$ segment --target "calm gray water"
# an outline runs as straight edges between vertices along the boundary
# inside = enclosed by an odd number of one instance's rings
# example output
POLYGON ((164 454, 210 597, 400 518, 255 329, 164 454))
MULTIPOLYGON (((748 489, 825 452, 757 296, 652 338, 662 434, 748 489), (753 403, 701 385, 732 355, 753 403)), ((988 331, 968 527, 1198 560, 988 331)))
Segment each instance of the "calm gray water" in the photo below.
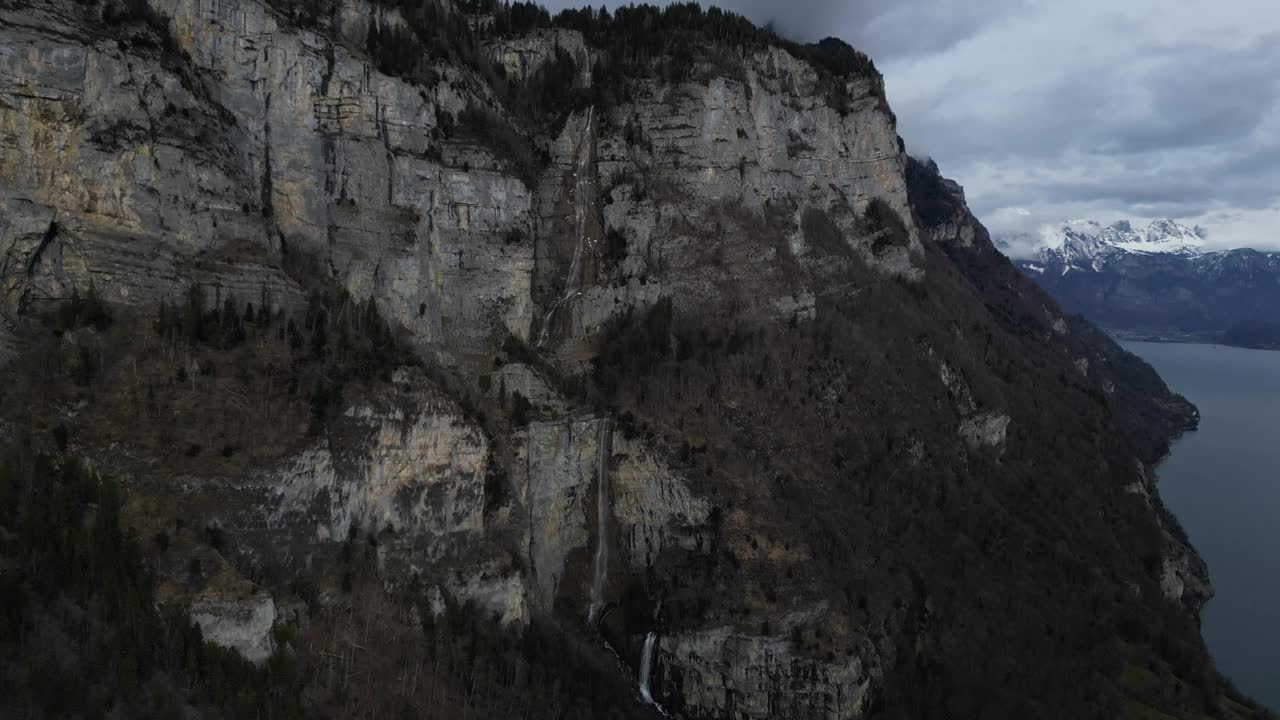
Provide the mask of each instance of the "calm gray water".
POLYGON ((1207 561, 1216 594, 1202 613, 1203 635, 1220 671, 1232 678, 1241 690, 1273 708, 1280 708, 1280 535, 1280 353, 1198 344, 1123 342, 1123 346, 1153 365, 1170 387, 1196 404, 1201 412, 1200 429, 1175 442, 1170 457, 1159 466, 1160 493, 1169 509, 1178 517, 1201 556, 1207 561))

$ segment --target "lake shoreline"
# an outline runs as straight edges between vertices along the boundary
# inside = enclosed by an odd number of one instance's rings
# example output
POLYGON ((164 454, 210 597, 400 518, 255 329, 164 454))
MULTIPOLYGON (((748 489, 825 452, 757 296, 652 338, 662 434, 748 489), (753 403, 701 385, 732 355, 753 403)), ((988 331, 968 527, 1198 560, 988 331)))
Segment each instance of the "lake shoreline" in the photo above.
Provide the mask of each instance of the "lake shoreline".
POLYGON ((1273 648, 1280 648, 1280 616, 1271 610, 1280 605, 1280 577, 1270 551, 1280 543, 1280 443, 1275 443, 1273 428, 1280 427, 1280 353, 1216 344, 1120 340, 1121 346, 1151 364, 1173 392, 1183 395, 1199 409, 1200 422, 1195 432, 1186 432, 1171 440, 1168 452, 1156 464, 1161 500, 1184 529, 1194 548, 1210 569, 1215 594, 1201 612, 1201 634, 1220 671, 1245 693, 1269 708, 1280 708, 1280 663, 1275 662, 1273 648))
POLYGON ((1142 342, 1149 343, 1210 345, 1231 348, 1272 352, 1280 352, 1280 343, 1263 345, 1248 345, 1231 343, 1223 340, 1222 333, 1187 333, 1175 331, 1150 331, 1109 328, 1103 327, 1104 332, 1118 342, 1142 342))

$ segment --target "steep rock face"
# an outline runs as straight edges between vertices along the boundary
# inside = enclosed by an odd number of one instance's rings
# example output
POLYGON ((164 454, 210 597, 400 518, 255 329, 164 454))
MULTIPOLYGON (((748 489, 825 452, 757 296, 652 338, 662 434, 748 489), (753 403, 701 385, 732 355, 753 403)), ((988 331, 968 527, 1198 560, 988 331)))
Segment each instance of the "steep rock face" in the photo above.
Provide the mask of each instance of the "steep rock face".
MULTIPOLYGON (((717 76, 701 82, 635 84, 631 101, 621 103, 590 128, 575 116, 551 146, 553 170, 543 181, 539 209, 543 237, 534 289, 545 298, 558 297, 572 284, 576 290, 551 329, 554 337, 573 339, 589 335, 620 308, 649 306, 659 297, 671 297, 679 304, 711 313, 709 306, 734 307, 752 317, 787 320, 812 313, 814 288, 797 286, 798 276, 776 277, 787 261, 807 261, 820 253, 801 226, 806 210, 834 217, 833 231, 845 237, 850 251, 889 274, 917 278, 923 273, 911 258, 921 250, 914 224, 900 243, 880 243, 874 231, 855 222, 873 198, 881 200, 903 217, 910 217, 901 155, 893 119, 878 96, 874 78, 847 79, 850 106, 840 111, 829 103, 813 67, 774 47, 744 57, 740 77, 717 76), (585 233, 586 264, 573 265, 574 220, 565 201, 577 164, 580 140, 593 135, 594 177, 585 233), (748 285, 771 290, 743 295, 737 289, 748 285), (594 266, 614 252, 613 266, 594 266), (606 242, 623 246, 606 251, 606 242)), ((571 357, 580 342, 567 347, 571 357)))
POLYGON ((695 494, 687 478, 670 468, 662 458, 640 442, 628 440, 619 434, 614 437, 612 486, 614 490, 612 506, 613 518, 618 522, 618 536, 624 556, 636 571, 651 566, 663 552, 674 550, 687 553, 710 552, 711 538, 708 526, 712 505, 706 498, 695 494))
POLYGON ((247 240, 249 250, 266 242, 261 218, 245 212, 254 182, 218 145, 242 147, 240 131, 173 57, 159 52, 128 53, 81 22, 68 7, 54 4, 23 10, 5 8, 5 35, 3 105, 0 109, 0 180, 5 188, 0 202, 9 221, 0 238, 5 259, 5 311, 9 317, 94 282, 110 301, 143 305, 180 292, 192 277, 252 298, 267 294, 287 306, 296 292, 279 271, 254 261, 253 252, 218 253, 247 240), (45 230, 37 235, 32 224, 44 224, 45 230))
POLYGON ((531 573, 536 581, 537 596, 544 607, 551 607, 562 590, 574 597, 583 598, 586 594, 584 582, 589 582, 586 549, 592 538, 591 529, 595 521, 593 493, 598 491, 597 471, 601 463, 600 424, 607 421, 599 418, 579 418, 556 421, 531 423, 528 433, 528 478, 529 546, 531 573), (577 572, 570 575, 569 560, 575 553, 579 562, 577 572))
POLYGON ((270 7, 253 1, 177 2, 156 3, 157 10, 172 18, 170 31, 183 57, 169 52, 127 53, 82 24, 70 4, 47 3, 27 11, 6 9, 6 78, 11 78, 2 112, 6 215, 26 219, 2 235, 13 271, 6 274, 10 313, 19 310, 17 296, 58 297, 92 280, 109 289, 109 300, 140 304, 178 295, 192 279, 219 286, 242 298, 297 294, 287 279, 244 262, 256 252, 266 260, 288 247, 321 252, 333 273, 359 297, 375 296, 388 315, 429 342, 475 342, 478 319, 523 332, 529 324, 529 249, 502 242, 502 232, 529 208, 529 191, 519 180, 497 171, 493 157, 473 153, 467 173, 428 158, 444 152, 434 136, 438 115, 465 110, 467 78, 447 73, 430 93, 372 70, 369 63, 321 35, 285 28, 270 7), (49 241, 33 242, 32 222, 56 229, 49 241), (236 261, 219 265, 219 253, 236 261))
POLYGON ((465 418, 458 407, 431 389, 422 376, 402 370, 395 379, 399 393, 347 408, 341 422, 329 428, 325 439, 283 463, 281 468, 263 478, 264 486, 270 489, 269 524, 280 527, 311 528, 310 533, 319 542, 341 542, 370 533, 386 536, 378 552, 393 577, 405 577, 445 558, 457 558, 484 536, 484 483, 490 460, 489 443, 482 430, 465 418))
POLYGON ((787 640, 739 634, 729 628, 715 628, 693 635, 683 636, 662 644, 659 657, 678 658, 678 670, 673 670, 669 679, 688 705, 695 708, 716 708, 703 716, 715 717, 720 713, 753 720, 779 717, 798 718, 856 717, 864 708, 872 680, 858 657, 850 657, 844 664, 823 662, 794 656, 787 640))
MULTIPOLYGON (((1193 412, 1147 369, 1035 291, 993 249, 956 187, 906 158, 874 70, 829 71, 772 41, 741 44, 676 77, 639 67, 610 102, 580 102, 536 118, 516 116, 477 68, 440 61, 410 79, 383 74, 365 54, 369 22, 408 28, 399 12, 352 1, 305 28, 258 0, 155 0, 167 19, 99 31, 75 3, 47 0, 32 7, 0 7, 0 136, 4 313, 11 326, 93 282, 110 301, 145 311, 199 279, 216 294, 268 299, 315 337, 316 317, 301 315, 305 287, 335 283, 381 311, 431 366, 347 386, 327 422, 269 463, 242 473, 172 472, 115 447, 101 453, 142 476, 137 489, 153 507, 227 531, 235 564, 287 593, 288 581, 369 554, 388 587, 418 589, 434 613, 469 601, 508 625, 547 621, 609 642, 634 663, 640 637, 660 633, 653 697, 685 716, 857 718, 879 711, 885 700, 956 701, 961 715, 1087 715, 1096 710, 1063 675, 1077 672, 1108 703, 1104 630, 1122 586, 1196 609, 1202 571, 1147 487, 1133 494, 1134 455, 1150 463, 1193 412), (1097 587, 1095 610, 1046 588, 1097 587), (1149 569, 1132 557, 1152 546, 1161 550, 1149 569), (512 153, 546 160, 522 167, 512 153)), ((565 49, 585 90, 592 63, 609 51, 572 30, 542 28, 482 45, 514 78, 527 78, 565 49)), ((194 599, 197 621, 247 654, 261 656, 270 619, 260 598, 245 606, 194 599)))
POLYGON ((207 640, 237 651, 251 661, 261 663, 269 657, 273 649, 272 631, 276 617, 276 609, 272 597, 264 592, 240 597, 217 594, 200 595, 190 602, 190 615, 207 640))
MULTIPOLYGON (((417 584, 455 603, 471 603, 507 624, 521 625, 528 621, 528 590, 512 559, 526 553, 528 533, 521 496, 501 508, 487 507, 486 486, 496 469, 490 438, 480 426, 416 368, 402 368, 378 391, 356 396, 328 423, 323 434, 278 461, 242 477, 152 477, 145 465, 127 465, 121 457, 104 457, 104 465, 143 479, 135 490, 144 511, 168 523, 196 517, 236 541, 229 558, 243 572, 271 577, 308 577, 342 556, 365 554, 388 586, 401 588, 417 584)), ((240 610, 219 591, 216 604, 202 600, 206 592, 197 588, 176 595, 191 606, 197 621, 233 638, 225 644, 266 657, 271 646, 252 646, 242 638, 264 615, 240 610)), ((222 573, 235 588, 245 584, 228 565, 222 573)))
POLYGON ((342 544, 376 543, 376 565, 388 584, 399 586, 423 580, 458 603, 469 602, 496 615, 505 624, 526 622, 527 614, 526 584, 511 565, 511 555, 526 541, 524 524, 511 511, 486 515, 486 481, 495 470, 491 443, 483 429, 417 371, 398 370, 390 392, 348 407, 326 433, 324 439, 256 477, 255 484, 266 495, 243 518, 242 536, 258 539, 255 554, 270 566, 287 557, 299 568, 326 557, 342 544), (515 534, 516 546, 507 551, 497 539, 515 534), (255 511, 266 515, 265 529, 253 522, 255 511))
MULTIPOLYGON (((582 617, 593 580, 592 558, 600 558, 599 543, 606 543, 602 606, 629 609, 632 580, 679 558, 700 558, 704 563, 714 552, 719 533, 712 518, 712 503, 698 494, 690 480, 646 446, 614 431, 608 418, 576 418, 563 421, 531 423, 528 443, 531 591, 545 609, 570 608, 565 614, 582 617), (603 531, 596 513, 602 486, 608 492, 603 531)), ((867 647, 840 660, 816 657, 797 649, 785 634, 821 623, 828 609, 820 603, 789 615, 779 623, 776 635, 745 631, 733 625, 697 630, 675 628, 662 636, 654 662, 654 697, 695 717, 858 717, 863 710, 873 675, 864 663, 878 663, 873 649, 867 647)), ((628 622, 653 623, 663 615, 660 602, 656 607, 641 607, 643 617, 628 617, 628 622)))
POLYGON ((577 69, 577 83, 583 86, 590 86, 591 80, 592 56, 580 32, 556 28, 536 30, 526 36, 506 38, 492 42, 487 48, 492 57, 502 66, 507 77, 518 80, 526 80, 532 77, 547 63, 556 59, 560 52, 573 60, 577 69))
POLYGON ((376 296, 388 315, 429 342, 474 340, 473 318, 495 319, 517 329, 526 324, 528 307, 519 300, 529 259, 523 250, 501 243, 500 233, 528 208, 528 190, 518 180, 495 171, 495 162, 480 155, 467 173, 431 160, 428 154, 443 152, 434 132, 442 113, 458 113, 467 107, 466 78, 447 72, 430 92, 376 71, 364 60, 322 35, 282 27, 272 9, 261 3, 227 0, 207 4, 178 1, 158 8, 171 16, 178 43, 231 92, 219 99, 251 136, 247 161, 278 232, 287 240, 324 250, 335 273, 359 297, 376 296))
MULTIPOLYGON (((535 273, 531 246, 504 241, 532 210, 531 191, 484 152, 461 149, 440 137, 439 118, 486 100, 483 88, 448 67, 436 86, 427 89, 378 73, 368 62, 320 33, 289 29, 269 7, 253 0, 159 1, 181 56, 158 52, 140 58, 106 44, 90 45, 70 6, 51 2, 24 15, 15 9, 8 76, 24 79, 4 120, 10 127, 6 184, 20 222, 4 234, 16 272, 5 274, 11 295, 59 297, 94 280, 110 289, 110 299, 144 304, 179 294, 192 277, 240 298, 298 296, 289 279, 243 263, 246 248, 269 259, 288 247, 317 251, 356 297, 374 296, 385 313, 425 342, 472 347, 496 327, 525 337, 535 320, 529 292, 535 273), (467 158, 465 171, 435 159, 461 153, 467 158), (235 254, 236 264, 203 266, 220 252, 235 254), (27 29, 69 25, 79 30, 68 35, 27 29), (59 181, 74 169, 76 191, 59 181), (52 226, 54 245, 42 240, 52 226)), ((827 105, 811 66, 774 47, 745 59, 743 79, 718 78, 671 87, 654 82, 637 87, 637 100, 612 110, 613 131, 592 142, 600 185, 591 208, 597 236, 608 227, 626 236, 623 284, 589 289, 566 315, 570 335, 582 335, 622 307, 651 304, 661 294, 724 300, 724 288, 709 287, 697 237, 751 233, 766 202, 858 212, 874 196, 906 215, 907 202, 896 135, 870 80, 849 80, 854 106, 843 113, 827 105), (642 198, 624 176, 643 172, 660 192, 642 198), (621 132, 629 125, 644 149, 629 148, 621 132), (644 282, 660 268, 664 277, 657 287, 644 282)), ((547 249, 572 240, 556 219, 572 195, 544 179, 538 204, 547 249)), ((718 250, 718 275, 767 266, 779 247, 718 250)), ((564 30, 518 39, 538 58, 561 46, 587 67, 581 37, 564 30)), ((761 312, 787 317, 806 310, 810 289, 794 290, 766 300, 761 312)), ((873 259, 893 273, 915 273, 907 254, 919 245, 912 228, 910 244, 876 252, 873 259)), ((776 222, 789 253, 806 255, 796 206, 776 222)), ((552 145, 552 166, 572 174, 571 153, 582 133, 569 122, 563 131, 571 140, 552 145)), ((545 293, 563 291, 566 270, 544 261, 535 275, 545 293)), ((344 7, 339 32, 359 40, 350 8, 344 7)), ((604 237, 587 237, 595 256, 604 237)))

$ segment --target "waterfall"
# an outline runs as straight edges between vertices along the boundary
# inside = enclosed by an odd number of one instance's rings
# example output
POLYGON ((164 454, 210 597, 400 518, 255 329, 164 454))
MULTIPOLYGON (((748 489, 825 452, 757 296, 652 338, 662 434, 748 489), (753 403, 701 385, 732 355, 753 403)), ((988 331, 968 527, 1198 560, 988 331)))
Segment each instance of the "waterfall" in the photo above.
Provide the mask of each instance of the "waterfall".
POLYGON ((537 343, 538 348, 544 344, 548 334, 554 314, 560 307, 580 294, 579 279, 581 261, 586 241, 586 227, 588 204, 585 200, 591 189, 590 163, 592 154, 592 138, 593 106, 588 108, 576 150, 574 203, 575 221, 575 245, 569 269, 565 279, 564 293, 551 306, 545 314, 537 343))
POLYGON ((639 693, 643 702, 651 706, 661 717, 671 719, 671 715, 663 706, 653 699, 651 687, 651 678, 654 661, 654 652, 656 647, 657 635, 656 631, 650 631, 646 636, 643 648, 639 673, 639 693))
POLYGON ((650 631, 646 636, 643 648, 639 673, 639 693, 646 704, 654 704, 650 689, 651 671, 653 660, 653 653, 657 637, 656 632, 650 631))
POLYGON ((608 483, 609 418, 601 418, 598 425, 596 478, 597 482, 597 541, 594 562, 588 622, 594 624, 598 618, 603 605, 603 597, 608 565, 607 530, 607 518, 609 510, 608 483))

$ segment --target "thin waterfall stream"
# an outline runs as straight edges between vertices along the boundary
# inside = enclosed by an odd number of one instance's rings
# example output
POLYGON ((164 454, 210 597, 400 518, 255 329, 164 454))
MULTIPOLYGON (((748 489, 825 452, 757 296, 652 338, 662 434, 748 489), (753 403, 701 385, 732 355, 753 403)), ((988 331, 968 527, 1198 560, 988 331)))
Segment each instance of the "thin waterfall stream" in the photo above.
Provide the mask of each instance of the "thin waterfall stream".
POLYGON ((588 203, 584 200, 591 190, 592 179, 589 171, 593 147, 592 127, 594 106, 588 108, 576 149, 574 204, 575 222, 575 245, 570 265, 565 280, 565 287, 561 297, 554 302, 545 314, 537 343, 538 348, 544 344, 548 336, 553 318, 558 309, 581 293, 579 278, 581 262, 586 242, 586 226, 588 203))
POLYGON ((589 624, 595 623, 604 605, 603 598, 608 566, 607 520, 609 509, 608 461, 610 422, 608 418, 603 418, 599 421, 597 433, 597 465, 596 469, 597 491, 597 539, 594 560, 588 619, 589 624))
POLYGON ((641 657, 641 663, 639 673, 639 691, 642 698, 646 703, 653 704, 650 686, 654 647, 656 643, 657 633, 651 630, 646 636, 641 657))
POLYGON ((656 631, 649 631, 646 636, 642 652, 639 673, 639 693, 644 703, 650 705, 663 717, 671 717, 662 705, 655 701, 652 695, 651 684, 652 670, 655 658, 654 654, 656 647, 657 635, 656 631))

